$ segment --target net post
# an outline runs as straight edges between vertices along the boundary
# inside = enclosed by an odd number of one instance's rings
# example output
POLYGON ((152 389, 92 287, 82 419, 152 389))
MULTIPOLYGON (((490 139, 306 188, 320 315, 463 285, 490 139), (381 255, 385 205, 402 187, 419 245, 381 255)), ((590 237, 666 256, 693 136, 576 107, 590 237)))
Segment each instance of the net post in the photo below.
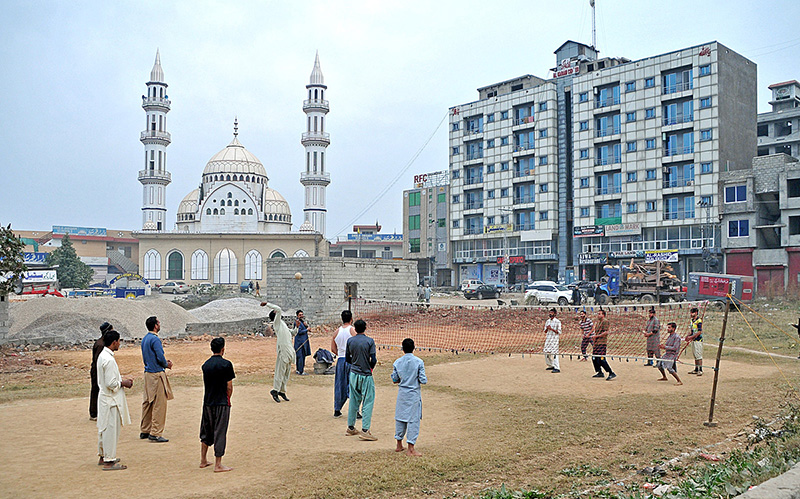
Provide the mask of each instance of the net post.
POLYGON ((729 293, 725 300, 725 308, 719 343, 716 356, 714 377, 713 381, 708 421, 703 423, 706 427, 716 427, 717 423, 713 422, 713 418, 715 405, 716 393, 718 382, 721 354, 724 342, 730 304, 731 299, 729 293))

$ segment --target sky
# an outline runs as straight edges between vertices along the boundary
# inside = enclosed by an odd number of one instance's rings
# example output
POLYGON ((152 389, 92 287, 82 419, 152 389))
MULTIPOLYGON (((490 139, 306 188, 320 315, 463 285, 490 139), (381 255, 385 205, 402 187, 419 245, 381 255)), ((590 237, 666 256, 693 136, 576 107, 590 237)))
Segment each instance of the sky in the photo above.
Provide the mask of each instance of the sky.
MULTIPOLYGON (((526 74, 548 77, 556 62, 553 51, 568 39, 591 43, 591 11, 588 0, 465 1, 402 1, 121 1, 41 2, 6 2, 0 20, 0 95, 5 95, 0 123, 0 224, 23 230, 49 230, 53 224, 133 230, 141 229, 142 187, 136 176, 144 164, 144 148, 138 139, 146 124, 141 102, 158 48, 172 106, 167 128, 173 138, 166 155, 173 182, 167 187, 168 229, 173 229, 180 199, 198 186, 205 163, 232 140, 234 116, 239 118, 239 141, 265 165, 270 185, 290 201, 295 231, 303 219, 303 190, 298 178, 304 167, 304 150, 299 140, 306 125, 302 105, 317 50, 331 108, 325 125, 331 137, 326 164, 329 173, 327 238, 334 239, 351 231, 352 225, 378 222, 386 233, 402 232, 402 190, 413 188, 413 175, 448 169, 448 108, 477 100, 477 88, 526 74)), ((597 0, 597 44, 602 56, 625 57, 634 60, 716 40, 755 62, 758 68, 758 111, 770 111, 768 84, 800 78, 800 2, 793 0, 758 2, 735 0, 688 1, 597 0)))

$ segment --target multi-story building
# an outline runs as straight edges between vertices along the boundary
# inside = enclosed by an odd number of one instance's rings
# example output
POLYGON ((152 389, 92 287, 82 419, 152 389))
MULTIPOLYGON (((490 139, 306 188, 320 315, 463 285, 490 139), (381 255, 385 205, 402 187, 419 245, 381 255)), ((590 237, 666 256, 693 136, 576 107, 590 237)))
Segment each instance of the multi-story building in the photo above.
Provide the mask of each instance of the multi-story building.
POLYGON ((344 239, 340 239, 330 244, 329 256, 334 257, 362 258, 373 259, 401 259, 403 254, 403 234, 380 234, 382 227, 377 223, 373 225, 353 225, 353 232, 348 234, 344 239))
POLYGON ((441 171, 414 176, 414 189, 403 191, 403 238, 408 243, 403 246, 403 259, 418 261, 419 282, 437 286, 454 286, 457 282, 452 274, 448 238, 450 196, 448 171, 441 171))
POLYGON ((557 65, 550 80, 528 75, 479 89, 479 100, 451 108, 450 126, 451 214, 450 240, 460 279, 505 274, 498 263, 509 256, 509 283, 523 278, 543 279, 600 278, 604 263, 652 254, 676 260, 679 274, 708 269, 720 247, 717 183, 722 170, 748 169, 756 150, 756 65, 716 41, 635 61, 622 58, 600 58, 595 48, 569 40, 555 51, 557 65))
POLYGON ((781 294, 785 291, 796 294, 800 291, 800 160, 782 153, 753 158, 752 169, 724 172, 720 173, 720 192, 722 210, 723 244, 725 256, 725 270, 729 273, 756 277, 757 293, 762 295, 781 294))
POLYGON ((763 156, 782 153, 800 159, 800 84, 795 80, 774 84, 769 86, 772 92, 772 99, 770 103, 773 111, 759 114, 757 131, 758 143, 757 155, 763 156))

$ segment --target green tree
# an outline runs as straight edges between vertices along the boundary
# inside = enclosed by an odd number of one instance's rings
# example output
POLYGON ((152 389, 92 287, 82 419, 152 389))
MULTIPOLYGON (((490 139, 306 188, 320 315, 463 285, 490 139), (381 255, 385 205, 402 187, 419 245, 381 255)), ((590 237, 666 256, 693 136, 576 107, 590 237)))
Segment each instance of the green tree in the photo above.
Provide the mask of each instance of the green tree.
POLYGON ((93 270, 87 265, 80 260, 72 244, 68 234, 65 234, 61 242, 61 246, 47 255, 47 264, 51 266, 58 266, 57 271, 58 278, 62 287, 73 288, 86 288, 89 284, 93 276, 93 270))
POLYGON ((19 237, 14 234, 10 224, 6 228, 0 227, 0 296, 8 295, 13 289, 15 283, 27 269, 24 263, 24 244, 19 237))

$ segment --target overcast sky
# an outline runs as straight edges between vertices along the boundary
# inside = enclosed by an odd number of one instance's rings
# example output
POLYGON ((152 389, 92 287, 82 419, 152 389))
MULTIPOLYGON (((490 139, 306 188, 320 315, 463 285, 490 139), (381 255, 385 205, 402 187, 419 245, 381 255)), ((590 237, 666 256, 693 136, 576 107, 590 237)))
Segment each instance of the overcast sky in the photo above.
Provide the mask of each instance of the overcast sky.
MULTIPOLYGON (((331 137, 327 165, 332 181, 327 190, 329 239, 350 231, 352 223, 381 223, 384 232, 402 231, 402 190, 413 187, 413 174, 448 169, 447 125, 441 123, 449 107, 477 100, 477 88, 525 74, 547 77, 555 62, 553 51, 567 39, 591 43, 591 11, 588 0, 467 1, 286 1, 214 2, 194 1, 5 2, 0 20, 0 95, 4 95, 0 125, 1 172, 0 223, 19 229, 48 229, 55 224, 139 230, 142 187, 136 177, 144 162, 139 133, 146 128, 141 102, 158 47, 172 105, 167 124, 173 141, 166 151, 173 182, 167 187, 168 227, 173 229, 179 200, 198 185, 206 162, 231 141, 234 115, 239 117, 240 142, 264 163, 271 185, 290 202, 296 230, 302 220, 303 194, 299 176, 305 162, 300 137, 305 125, 302 105, 316 49, 319 53, 331 108, 326 125, 331 137), (391 183, 432 136, 428 145, 392 187, 391 183), (387 193, 366 213, 359 215, 384 189, 387 193)), ((637 59, 716 40, 757 63, 759 112, 770 110, 768 84, 800 78, 800 2, 793 0, 759 2, 735 0, 693 1, 597 0, 597 43, 602 55, 637 59)))

